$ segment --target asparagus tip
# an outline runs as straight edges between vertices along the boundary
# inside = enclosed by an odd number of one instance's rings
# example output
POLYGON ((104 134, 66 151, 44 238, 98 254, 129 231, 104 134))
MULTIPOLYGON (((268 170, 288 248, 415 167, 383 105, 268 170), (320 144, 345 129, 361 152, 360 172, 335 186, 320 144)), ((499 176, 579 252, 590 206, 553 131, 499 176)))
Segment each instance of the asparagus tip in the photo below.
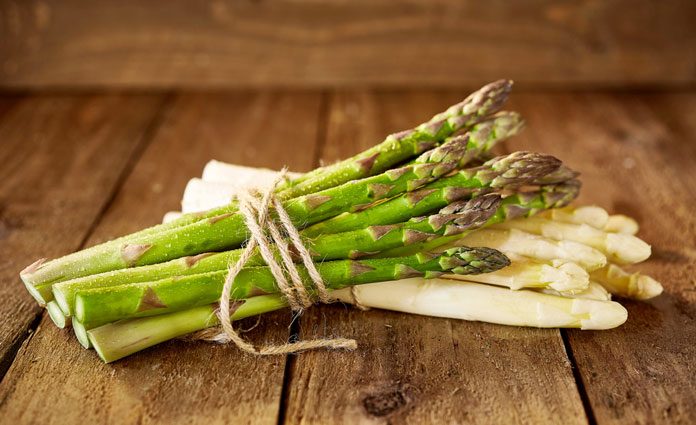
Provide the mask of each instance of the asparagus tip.
POLYGON ((658 281, 651 277, 646 275, 639 275, 636 281, 636 285, 638 289, 636 296, 637 299, 642 300, 647 300, 659 296, 663 291, 663 287, 658 281))
POLYGON ((616 233, 635 234, 639 231, 639 226, 637 222, 633 219, 624 215, 618 214, 609 216, 606 224, 603 231, 616 233))
POLYGON ((625 264, 633 264, 641 262, 647 259, 651 254, 651 246, 642 240, 632 235, 626 234, 620 234, 608 233, 606 237, 606 248, 608 253, 615 258, 617 262, 625 264))
POLYGON ((581 329, 586 330, 602 330, 611 329, 619 326, 627 320, 628 314, 627 310, 619 303, 611 301, 600 301, 578 298, 573 300, 572 309, 572 314, 582 314, 588 317, 581 319, 581 329))

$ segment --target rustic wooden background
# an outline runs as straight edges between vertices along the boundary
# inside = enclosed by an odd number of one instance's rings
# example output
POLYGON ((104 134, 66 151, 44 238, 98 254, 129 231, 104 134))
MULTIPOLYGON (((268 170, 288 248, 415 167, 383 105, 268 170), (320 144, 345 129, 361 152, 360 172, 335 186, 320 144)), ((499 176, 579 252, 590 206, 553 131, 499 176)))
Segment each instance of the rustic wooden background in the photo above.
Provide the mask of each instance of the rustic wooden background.
POLYGON ((523 1, 399 0, 169 0, 165 2, 136 0, 0 0, 0 85, 7 87, 175 87, 358 86, 369 85, 408 86, 416 85, 439 86, 477 85, 500 77, 512 78, 522 85, 535 87, 642 86, 670 86, 693 85, 696 75, 696 3, 692 0, 527 0, 523 1))
POLYGON ((696 217, 696 90, 696 1, 584 0, 555 1, 355 0, 155 1, 0 0, 0 424, 83 423, 421 424, 425 423, 538 424, 696 424, 696 217), (248 337, 257 342, 313 336, 344 336, 358 339, 358 352, 311 352, 296 356, 254 358, 230 347, 172 341, 107 366, 77 344, 69 330, 57 330, 21 286, 17 272, 39 256, 55 257, 158 222, 165 211, 176 209, 185 184, 211 158, 247 165, 304 170, 350 155, 424 119, 465 96, 470 89, 501 76, 517 81, 510 105, 528 120, 528 129, 502 150, 530 149, 555 154, 583 173, 584 189, 580 200, 634 216, 643 224, 640 236, 653 245, 653 258, 640 268, 664 283, 665 294, 649 302, 622 301, 629 311, 628 323, 618 329, 600 332, 528 329, 406 315, 376 310, 363 312, 336 305, 314 307, 291 325, 288 313, 269 314, 248 337))
POLYGON ((314 168, 320 158, 332 161, 371 145, 385 134, 405 128, 464 96, 466 91, 407 90, 289 91, 264 90, 247 92, 171 94, 37 94, 0 96, 0 323, 0 423, 251 423, 255 424, 402 423, 544 423, 553 424, 696 423, 696 281, 696 217, 696 122, 693 118, 696 93, 609 94, 604 92, 515 93, 510 105, 529 120, 528 130, 505 146, 505 151, 521 148, 553 153, 583 173, 584 189, 580 201, 635 216, 643 226, 640 236, 653 245, 654 256, 640 268, 663 282, 667 292, 651 302, 623 302, 630 312, 627 324, 611 331, 539 330, 406 315, 375 310, 364 312, 336 305, 311 308, 291 328, 289 313, 272 314, 250 335, 254 341, 284 341, 297 335, 344 336, 358 339, 358 352, 311 352, 296 356, 255 358, 231 347, 173 341, 106 366, 93 351, 82 349, 68 330, 58 330, 36 305, 17 278, 17 272, 40 255, 56 256, 159 222, 163 212, 177 208, 184 185, 210 158, 256 166, 279 167, 286 164, 298 171, 314 168))

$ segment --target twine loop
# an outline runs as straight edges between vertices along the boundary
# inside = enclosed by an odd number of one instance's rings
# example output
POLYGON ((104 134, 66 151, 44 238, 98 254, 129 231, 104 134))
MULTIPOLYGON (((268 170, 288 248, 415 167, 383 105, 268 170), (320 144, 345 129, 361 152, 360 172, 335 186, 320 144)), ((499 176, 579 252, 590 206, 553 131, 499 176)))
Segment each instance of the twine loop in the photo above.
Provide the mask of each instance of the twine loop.
POLYGON ((257 355, 273 355, 294 353, 318 348, 343 349, 353 350, 357 348, 356 340, 343 338, 305 340, 277 345, 270 345, 257 348, 239 335, 232 325, 231 318, 230 297, 235 278, 257 250, 269 268, 277 284, 279 290, 287 300, 292 310, 297 314, 301 314, 303 310, 314 304, 315 300, 302 278, 293 259, 293 252, 300 258, 308 274, 319 301, 327 304, 334 301, 314 263, 310 253, 303 243, 298 230, 294 225, 282 204, 274 195, 274 190, 279 183, 286 178, 287 169, 283 168, 278 174, 270 187, 264 190, 252 189, 240 192, 237 197, 240 212, 250 233, 250 237, 238 261, 229 265, 221 296, 217 315, 223 332, 205 330, 198 334, 198 339, 224 343, 232 342, 245 352, 257 355), (277 216, 277 223, 270 212, 271 205, 277 216), (272 248, 273 243, 280 258, 279 262, 272 248))

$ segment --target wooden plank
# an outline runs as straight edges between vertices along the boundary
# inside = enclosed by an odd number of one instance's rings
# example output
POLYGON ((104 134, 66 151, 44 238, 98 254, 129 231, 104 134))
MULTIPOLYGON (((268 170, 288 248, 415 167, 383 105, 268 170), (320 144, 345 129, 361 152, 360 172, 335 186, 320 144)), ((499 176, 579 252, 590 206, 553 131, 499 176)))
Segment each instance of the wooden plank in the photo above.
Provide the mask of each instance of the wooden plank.
POLYGON ((22 96, 15 95, 15 96, 7 94, 2 94, 0 97, 0 120, 3 115, 11 109, 21 100, 22 96))
MULTIPOLYGON (((558 423, 574 424, 587 422, 559 331, 514 328, 485 324, 407 315, 377 310, 364 312, 338 305, 313 307, 301 317, 301 338, 339 336, 356 338, 360 348, 355 352, 311 352, 295 357, 291 365, 285 421, 289 423, 558 423)), ((338 96, 331 109, 327 139, 323 157, 329 161, 349 155, 362 147, 371 145, 387 134, 421 121, 464 95, 409 92, 405 93, 363 93, 353 96, 338 96), (354 127, 348 123, 362 123, 354 127)))
MULTIPOLYGON (((17 423, 189 423, 194 422, 276 424, 285 364, 285 357, 259 358, 244 354, 236 348, 203 343, 171 342, 109 365, 103 364, 93 351, 82 350, 67 331, 59 331, 45 320, 36 335, 22 351, 0 387, 0 418, 17 423), (37 382, 45 391, 36 396, 37 382)), ((311 168, 316 140, 321 96, 317 93, 302 94, 264 92, 258 94, 244 93, 183 95, 176 100, 156 135, 89 241, 90 244, 159 222, 164 212, 176 208, 187 179, 200 173, 204 164, 212 158, 255 166, 281 167, 284 163, 299 171, 311 168)), ((289 312, 268 316, 251 336, 251 340, 287 341, 288 335, 289 312)))
POLYGON ((628 323, 618 329, 600 332, 569 331, 568 338, 594 414, 599 424, 626 423, 696 423, 696 349, 693 344, 696 339, 696 296, 694 276, 696 269, 696 220, 693 213, 695 208, 696 128, 691 111, 696 107, 696 94, 685 94, 516 96, 518 109, 529 118, 531 125, 525 137, 512 143, 513 147, 538 149, 559 155, 583 173, 584 187, 580 202, 598 204, 612 211, 626 213, 637 218, 642 226, 639 235, 653 245, 653 259, 635 268, 654 276, 665 285, 665 294, 649 302, 621 301, 629 311, 628 323))
POLYGON ((0 83, 12 87, 85 86, 191 87, 210 86, 216 87, 338 85, 478 85, 493 78, 505 77, 536 86, 648 84, 669 85, 694 83, 696 60, 696 3, 686 0, 596 2, 591 0, 510 2, 499 0, 485 2, 389 0, 336 1, 250 1, 216 0, 211 2, 169 1, 165 9, 153 2, 100 0, 88 2, 73 0, 0 1, 0 83))
POLYGON ((0 377, 5 373, 22 341, 41 310, 25 290, 18 277, 19 271, 42 255, 57 256, 77 248, 110 198, 121 175, 140 144, 162 100, 157 96, 54 96, 6 97, 0 103, 0 150, 0 278, 0 324, 0 377))

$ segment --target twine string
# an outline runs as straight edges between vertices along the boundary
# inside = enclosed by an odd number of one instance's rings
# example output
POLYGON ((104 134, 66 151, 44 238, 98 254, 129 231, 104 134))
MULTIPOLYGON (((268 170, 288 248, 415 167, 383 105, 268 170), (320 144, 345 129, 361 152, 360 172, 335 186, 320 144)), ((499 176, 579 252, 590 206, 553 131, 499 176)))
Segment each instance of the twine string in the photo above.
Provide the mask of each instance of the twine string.
POLYGON ((203 331, 197 334, 197 338, 223 343, 232 342, 245 352, 257 355, 271 355, 286 354, 321 348, 342 349, 352 350, 357 348, 356 340, 343 338, 303 340, 295 342, 276 345, 268 345, 258 348, 241 337, 233 327, 231 319, 230 298, 235 278, 257 250, 271 271, 279 290, 287 300, 292 310, 299 314, 314 302, 293 260, 292 251, 287 239, 292 243, 292 248, 300 257, 321 302, 332 302, 329 292, 311 257, 309 250, 304 245, 298 231, 279 200, 274 197, 274 188, 286 177, 287 169, 283 169, 277 176, 272 186, 262 192, 255 190, 242 191, 238 196, 239 209, 250 232, 250 238, 239 259, 228 267, 228 272, 223 287, 217 314, 222 332, 203 331), (287 238, 283 236, 269 212, 271 204, 273 206, 287 238), (281 265, 275 256, 266 233, 269 233, 281 260, 281 265))

